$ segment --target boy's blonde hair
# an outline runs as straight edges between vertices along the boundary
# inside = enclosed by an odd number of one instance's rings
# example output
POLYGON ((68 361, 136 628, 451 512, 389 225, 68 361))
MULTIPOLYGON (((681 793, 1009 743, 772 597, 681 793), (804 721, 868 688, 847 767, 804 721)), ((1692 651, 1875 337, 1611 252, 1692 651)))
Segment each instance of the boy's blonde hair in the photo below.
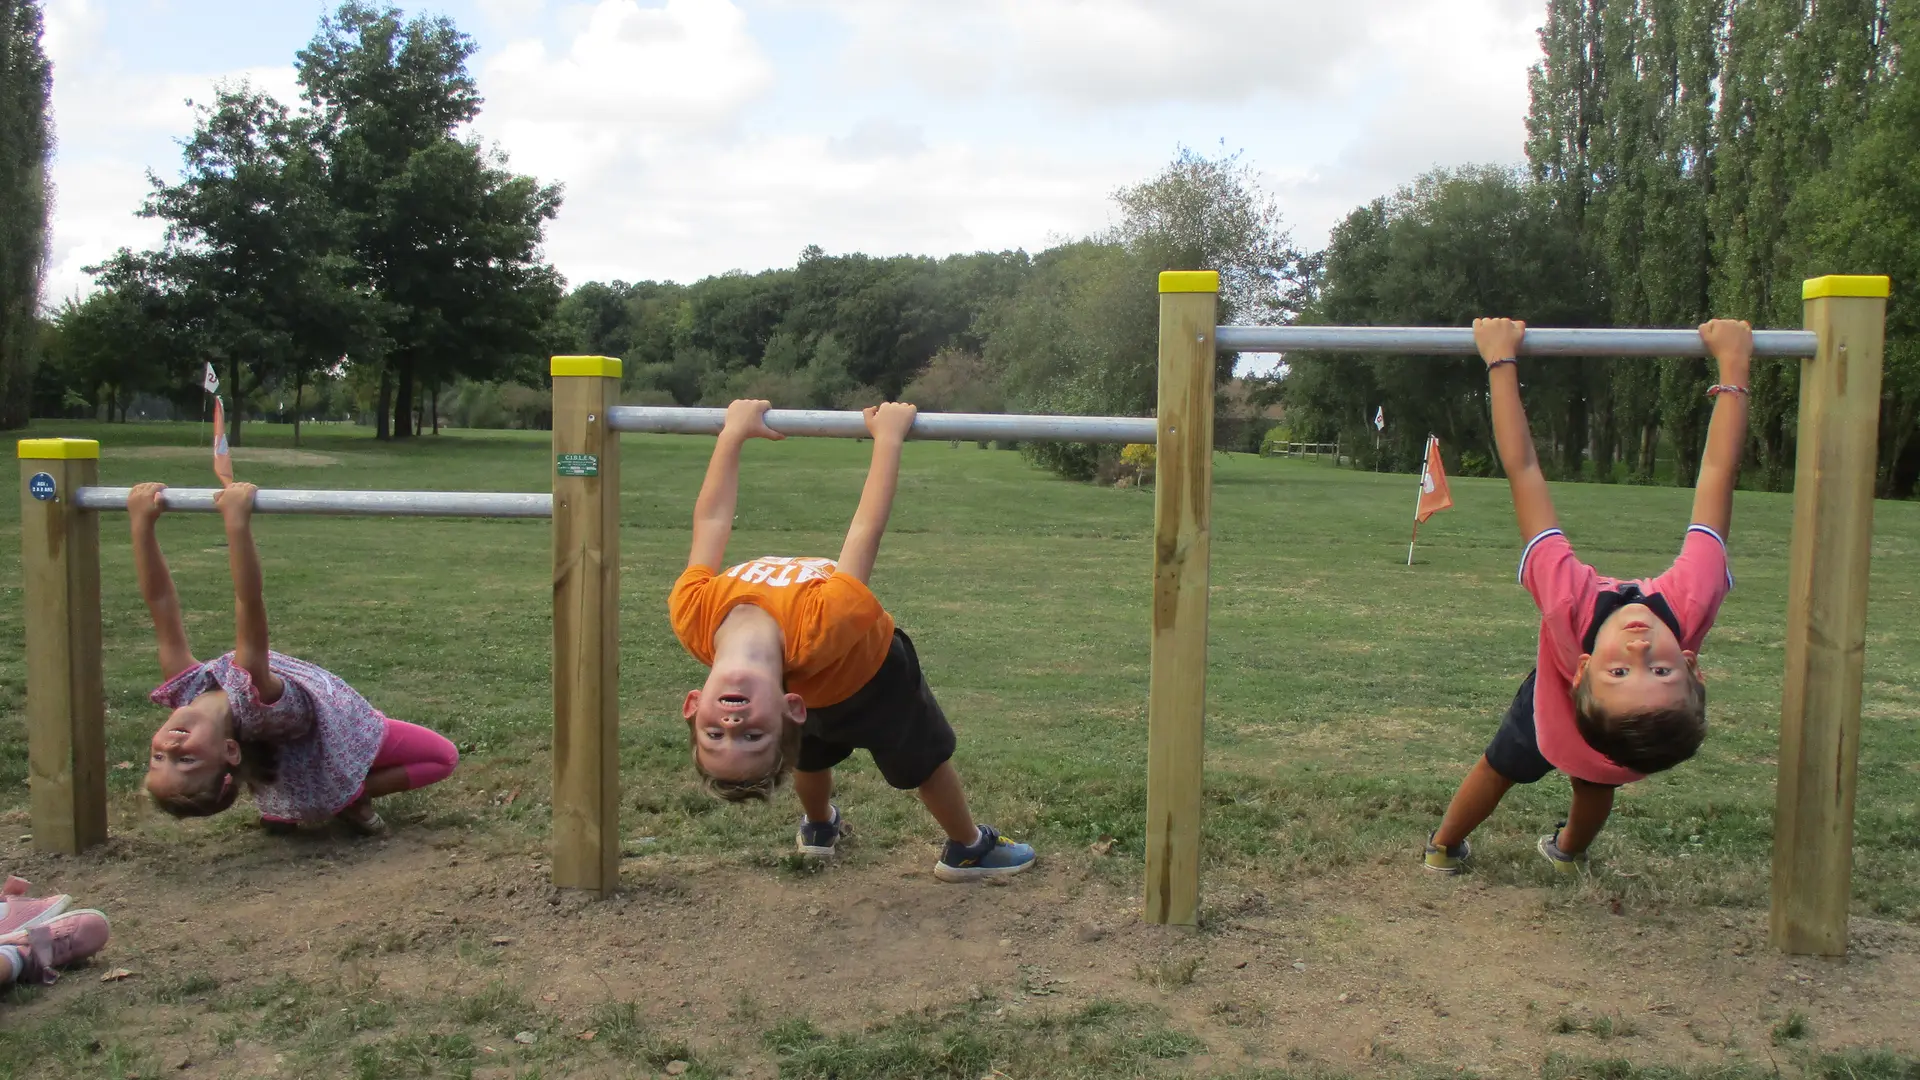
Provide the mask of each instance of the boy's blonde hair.
POLYGON ((1670 769, 1695 755, 1706 734, 1706 692, 1703 680, 1692 669, 1687 670, 1684 696, 1675 704, 1619 715, 1609 715, 1594 698, 1589 684, 1590 668, 1572 688, 1576 725, 1586 743, 1619 765, 1646 775, 1670 769))
POLYGON ((699 757, 698 735, 690 722, 688 731, 694 766, 700 776, 703 790, 712 797, 734 803, 769 800, 791 774, 797 761, 802 729, 799 724, 783 720, 781 733, 769 772, 764 776, 747 780, 729 780, 716 777, 707 772, 699 757))

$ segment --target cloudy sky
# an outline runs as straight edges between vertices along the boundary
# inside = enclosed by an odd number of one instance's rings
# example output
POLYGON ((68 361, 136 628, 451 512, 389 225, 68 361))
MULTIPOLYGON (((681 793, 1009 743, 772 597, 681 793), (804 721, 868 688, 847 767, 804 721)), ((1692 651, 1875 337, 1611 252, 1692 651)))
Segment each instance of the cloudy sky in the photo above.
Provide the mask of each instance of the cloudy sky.
MULTIPOLYGON (((546 251, 570 281, 676 279, 793 264, 803 246, 881 254, 1036 248, 1107 225, 1112 189, 1150 176, 1182 146, 1242 151, 1277 196, 1299 242, 1316 247, 1341 214, 1437 165, 1522 160, 1527 67, 1536 57, 1537 0, 849 0, 444 0, 405 8, 448 15, 480 45, 473 67, 486 104, 475 130, 508 153, 515 169, 565 184, 566 201, 546 251)), ((56 198, 49 304, 89 288, 83 267, 122 247, 155 243, 159 228, 134 216, 151 172, 172 179, 193 111, 218 80, 244 78, 294 101, 292 59, 330 5, 312 0, 47 0, 47 48, 55 63, 56 198)))

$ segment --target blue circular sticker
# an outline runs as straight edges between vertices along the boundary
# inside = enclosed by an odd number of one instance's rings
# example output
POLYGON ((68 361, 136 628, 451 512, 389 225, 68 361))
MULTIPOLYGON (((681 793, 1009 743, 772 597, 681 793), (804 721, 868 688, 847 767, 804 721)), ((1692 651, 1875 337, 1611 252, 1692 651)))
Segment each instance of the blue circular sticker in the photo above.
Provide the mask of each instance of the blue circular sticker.
POLYGON ((50 501, 56 498, 57 490, 56 482, 49 473, 41 472, 32 476, 29 481, 29 491, 35 499, 43 501, 50 501))

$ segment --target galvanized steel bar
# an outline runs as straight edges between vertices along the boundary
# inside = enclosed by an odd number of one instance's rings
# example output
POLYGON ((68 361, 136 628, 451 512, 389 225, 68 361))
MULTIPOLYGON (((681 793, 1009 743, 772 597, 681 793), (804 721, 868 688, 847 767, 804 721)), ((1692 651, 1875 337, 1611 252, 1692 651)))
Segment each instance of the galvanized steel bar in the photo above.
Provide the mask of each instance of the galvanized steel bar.
MULTIPOLYGON (((266 514, 322 514, 388 516, 431 516, 508 518, 550 518, 552 513, 551 493, 523 493, 447 491, 383 491, 260 489, 255 494, 255 512, 266 514)), ((168 488, 163 490, 163 503, 169 511, 212 512, 218 488, 168 488)), ((125 510, 131 488, 83 487, 74 492, 77 505, 95 510, 125 510)))
MULTIPOLYGON (((999 440, 1040 440, 1091 443, 1156 443, 1157 436, 1154 418, 1007 414, 919 413, 909 435, 911 439, 970 441, 999 440)), ((609 410, 610 425, 617 431, 683 434, 719 434, 724 424, 725 410, 716 408, 621 406, 609 410)), ((862 415, 853 411, 797 410, 772 409, 766 414, 767 427, 784 435, 845 438, 869 437, 862 415)))
MULTIPOLYGON (((1257 352, 1320 351, 1430 355, 1475 355, 1471 328, 1430 327, 1287 326, 1217 326, 1216 343, 1222 352, 1257 352)), ((1632 356, 1673 357, 1709 355, 1696 329, 1562 329, 1528 328, 1520 350, 1522 356, 1632 356)), ((1753 332, 1755 357, 1808 357, 1817 350, 1815 333, 1802 330, 1763 330, 1753 332)))

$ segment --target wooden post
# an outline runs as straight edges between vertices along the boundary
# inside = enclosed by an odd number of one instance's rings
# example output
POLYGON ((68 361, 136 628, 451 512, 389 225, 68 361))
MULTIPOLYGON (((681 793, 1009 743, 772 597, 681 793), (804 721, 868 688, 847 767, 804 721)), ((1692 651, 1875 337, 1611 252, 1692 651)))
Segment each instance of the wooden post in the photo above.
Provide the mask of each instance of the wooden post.
POLYGON ((609 427, 608 409, 619 401, 621 360, 601 357, 553 357, 550 370, 553 377, 554 692, 552 878, 554 886, 590 890, 604 898, 617 888, 621 847, 619 824, 618 675, 619 527, 619 435, 609 427))
POLYGON ((1158 406, 1148 750, 1145 913, 1149 922, 1194 925, 1198 912, 1209 575, 1211 475, 1214 418, 1215 326, 1219 285, 1217 272, 1182 271, 1161 273, 1158 406))
POLYGON ((21 470, 21 526, 27 672, 27 710, 31 825, 34 845, 38 851, 74 854, 105 841, 107 832, 98 515, 75 505, 74 490, 97 482, 99 446, 96 440, 31 439, 17 443, 21 470))
POLYGON ((1818 354, 1803 364, 1788 602, 1772 880, 1770 942, 1785 953, 1845 955, 1848 943, 1853 821, 1862 696, 1864 648, 1885 313, 1889 279, 1876 276, 1828 276, 1804 283, 1805 326, 1818 334, 1818 354))

